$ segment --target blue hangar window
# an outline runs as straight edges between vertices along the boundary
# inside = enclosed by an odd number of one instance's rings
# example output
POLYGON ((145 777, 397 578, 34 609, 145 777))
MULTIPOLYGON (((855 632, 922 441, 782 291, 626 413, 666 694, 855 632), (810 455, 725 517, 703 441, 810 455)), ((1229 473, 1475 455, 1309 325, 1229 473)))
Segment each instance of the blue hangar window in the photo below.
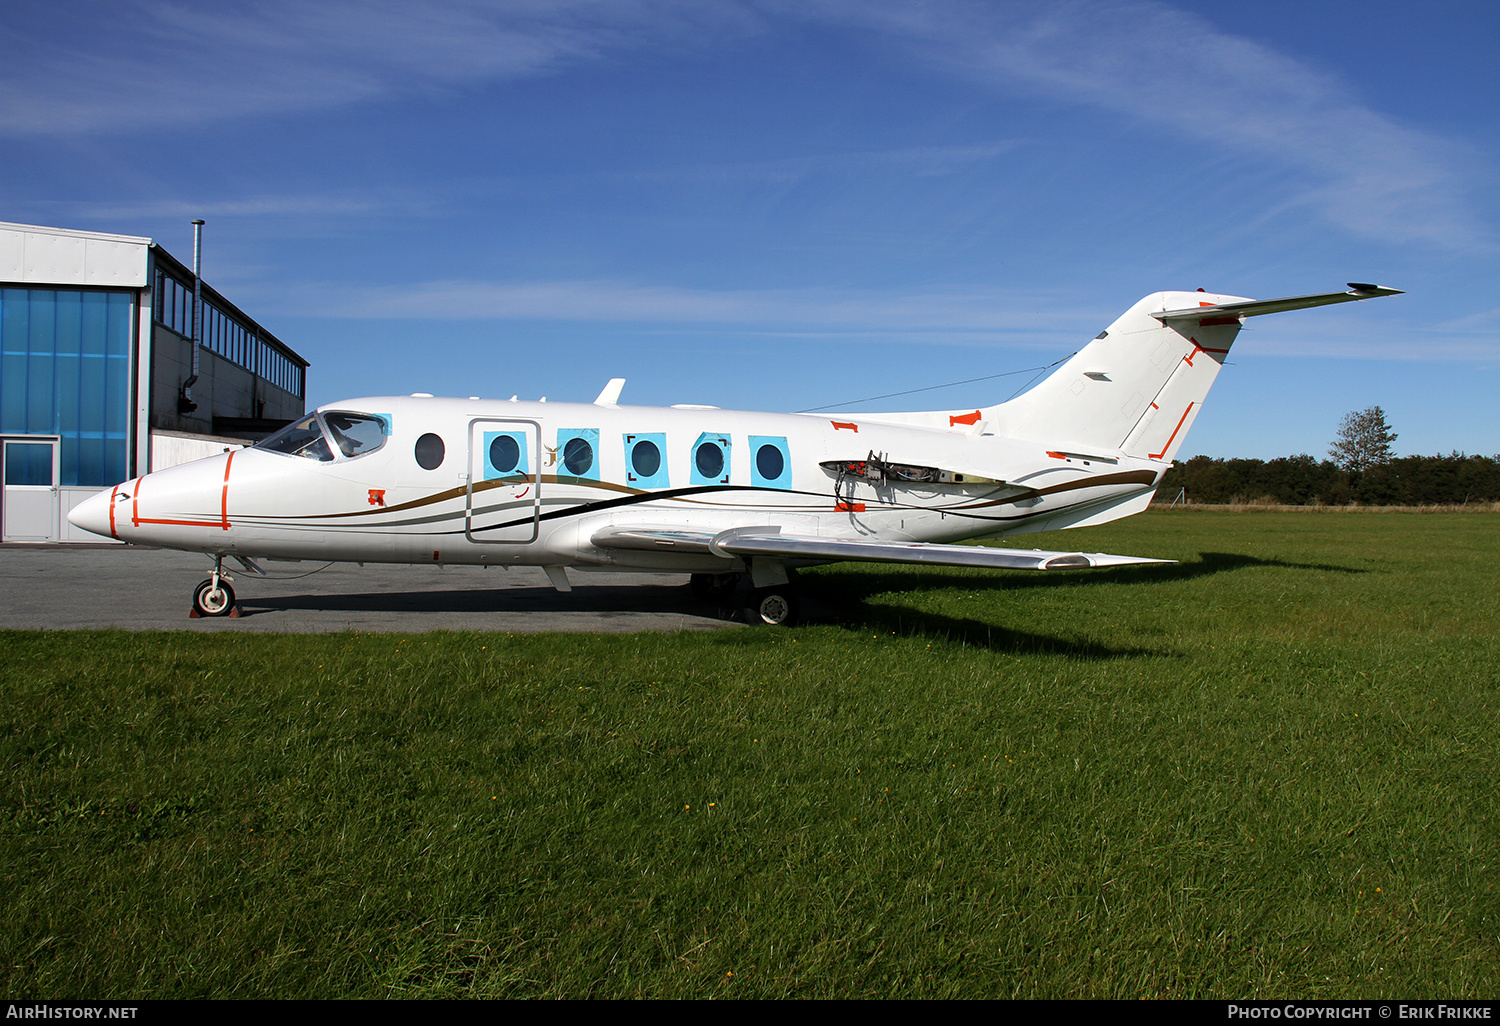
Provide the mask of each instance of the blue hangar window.
POLYGON ((134 298, 130 292, 4 288, 0 290, 0 433, 57 435, 61 438, 59 484, 102 487, 125 479, 129 472, 128 440, 132 400, 131 367, 134 298))
POLYGON ((600 477, 598 462, 598 448, 599 428, 561 428, 557 430, 556 449, 549 454, 555 461, 555 472, 558 477, 568 477, 580 480, 598 481, 600 477))
POLYGON ((660 489, 669 487, 669 475, 665 458, 666 446, 664 433, 624 434, 627 484, 644 489, 660 489))
POLYGON ((760 436, 750 435, 749 440, 752 461, 751 478, 753 487, 791 488, 792 478, 790 454, 786 438, 782 436, 760 436))
POLYGON ((520 431, 485 431, 483 435, 484 454, 485 458, 483 472, 485 480, 508 478, 526 478, 530 472, 530 463, 527 448, 527 433, 520 431))
POLYGON ((731 468, 730 457, 730 441, 728 436, 706 433, 699 436, 693 447, 690 484, 697 485, 728 484, 730 477, 731 468))

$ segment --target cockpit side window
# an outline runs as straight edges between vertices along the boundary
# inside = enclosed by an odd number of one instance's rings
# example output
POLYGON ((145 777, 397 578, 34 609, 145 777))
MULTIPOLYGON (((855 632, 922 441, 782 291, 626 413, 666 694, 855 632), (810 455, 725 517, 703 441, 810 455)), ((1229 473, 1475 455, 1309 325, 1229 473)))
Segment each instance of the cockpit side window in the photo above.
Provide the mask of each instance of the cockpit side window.
POLYGON ((321 461, 333 461, 333 453, 315 415, 309 415, 256 444, 255 448, 321 461))
POLYGON ((323 416, 324 422, 341 452, 347 457, 363 455, 381 448, 387 439, 382 419, 373 416, 344 412, 325 412, 323 416))

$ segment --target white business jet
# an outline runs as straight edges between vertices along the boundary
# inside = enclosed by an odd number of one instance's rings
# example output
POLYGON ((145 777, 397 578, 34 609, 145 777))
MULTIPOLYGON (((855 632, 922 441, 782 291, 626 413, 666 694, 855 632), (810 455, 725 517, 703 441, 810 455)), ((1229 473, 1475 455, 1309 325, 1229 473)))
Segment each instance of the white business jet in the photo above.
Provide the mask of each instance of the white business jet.
POLYGON ((963 540, 1100 524, 1145 510, 1177 453, 1246 316, 1399 294, 1395 289, 1351 282, 1348 291, 1263 301, 1197 292, 1162 292, 1144 298, 1030 391, 997 406, 934 412, 837 416, 740 412, 701 406, 637 407, 618 405, 623 379, 612 379, 593 404, 470 400, 419 395, 360 399, 326 405, 256 445, 134 478, 87 500, 68 515, 74 525, 124 542, 207 553, 214 566, 193 597, 198 615, 228 615, 236 608, 225 557, 258 575, 257 559, 541 566, 556 589, 570 591, 567 569, 688 573, 699 594, 734 594, 753 623, 791 624, 798 614, 789 568, 845 560, 1048 570, 1163 562, 1135 557, 952 544, 963 540))

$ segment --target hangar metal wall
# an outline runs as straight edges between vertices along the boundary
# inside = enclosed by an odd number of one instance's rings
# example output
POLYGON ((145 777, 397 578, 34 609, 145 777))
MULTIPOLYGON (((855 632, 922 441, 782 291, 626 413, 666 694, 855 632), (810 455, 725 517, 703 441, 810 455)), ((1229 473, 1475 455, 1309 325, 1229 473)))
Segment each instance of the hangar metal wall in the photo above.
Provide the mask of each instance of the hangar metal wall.
POLYGON ((303 414, 306 361, 205 284, 203 343, 193 409, 184 409, 178 397, 191 369, 191 271, 147 238, 0 222, 0 541, 100 541, 71 528, 65 516, 74 505, 103 488, 196 454, 193 446, 235 444, 229 438, 203 442, 192 434, 245 433, 253 438, 303 414), (152 449, 162 439, 161 459, 152 449))

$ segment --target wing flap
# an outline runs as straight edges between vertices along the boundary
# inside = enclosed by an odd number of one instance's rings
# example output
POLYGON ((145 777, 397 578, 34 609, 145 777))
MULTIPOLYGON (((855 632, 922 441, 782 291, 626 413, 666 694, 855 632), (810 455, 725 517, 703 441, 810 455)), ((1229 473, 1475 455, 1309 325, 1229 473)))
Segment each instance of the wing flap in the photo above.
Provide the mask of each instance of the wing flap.
POLYGON ((820 560, 885 562, 994 568, 1047 570, 1174 562, 1170 560, 1092 553, 1013 549, 979 546, 837 538, 805 537, 775 533, 746 533, 742 530, 714 537, 712 548, 717 551, 743 557, 773 557, 820 560))
POLYGON ((672 527, 611 527, 600 530, 591 536, 590 541, 595 547, 644 551, 664 551, 697 554, 714 554, 711 548, 715 535, 710 532, 695 531, 672 527))
POLYGON ((857 561, 980 567, 987 568, 1048 570, 1175 562, 1171 560, 1097 553, 1012 549, 983 546, 788 535, 775 526, 737 528, 713 534, 674 527, 608 527, 593 534, 591 543, 602 548, 712 555, 728 558, 763 558, 820 561, 857 561))

